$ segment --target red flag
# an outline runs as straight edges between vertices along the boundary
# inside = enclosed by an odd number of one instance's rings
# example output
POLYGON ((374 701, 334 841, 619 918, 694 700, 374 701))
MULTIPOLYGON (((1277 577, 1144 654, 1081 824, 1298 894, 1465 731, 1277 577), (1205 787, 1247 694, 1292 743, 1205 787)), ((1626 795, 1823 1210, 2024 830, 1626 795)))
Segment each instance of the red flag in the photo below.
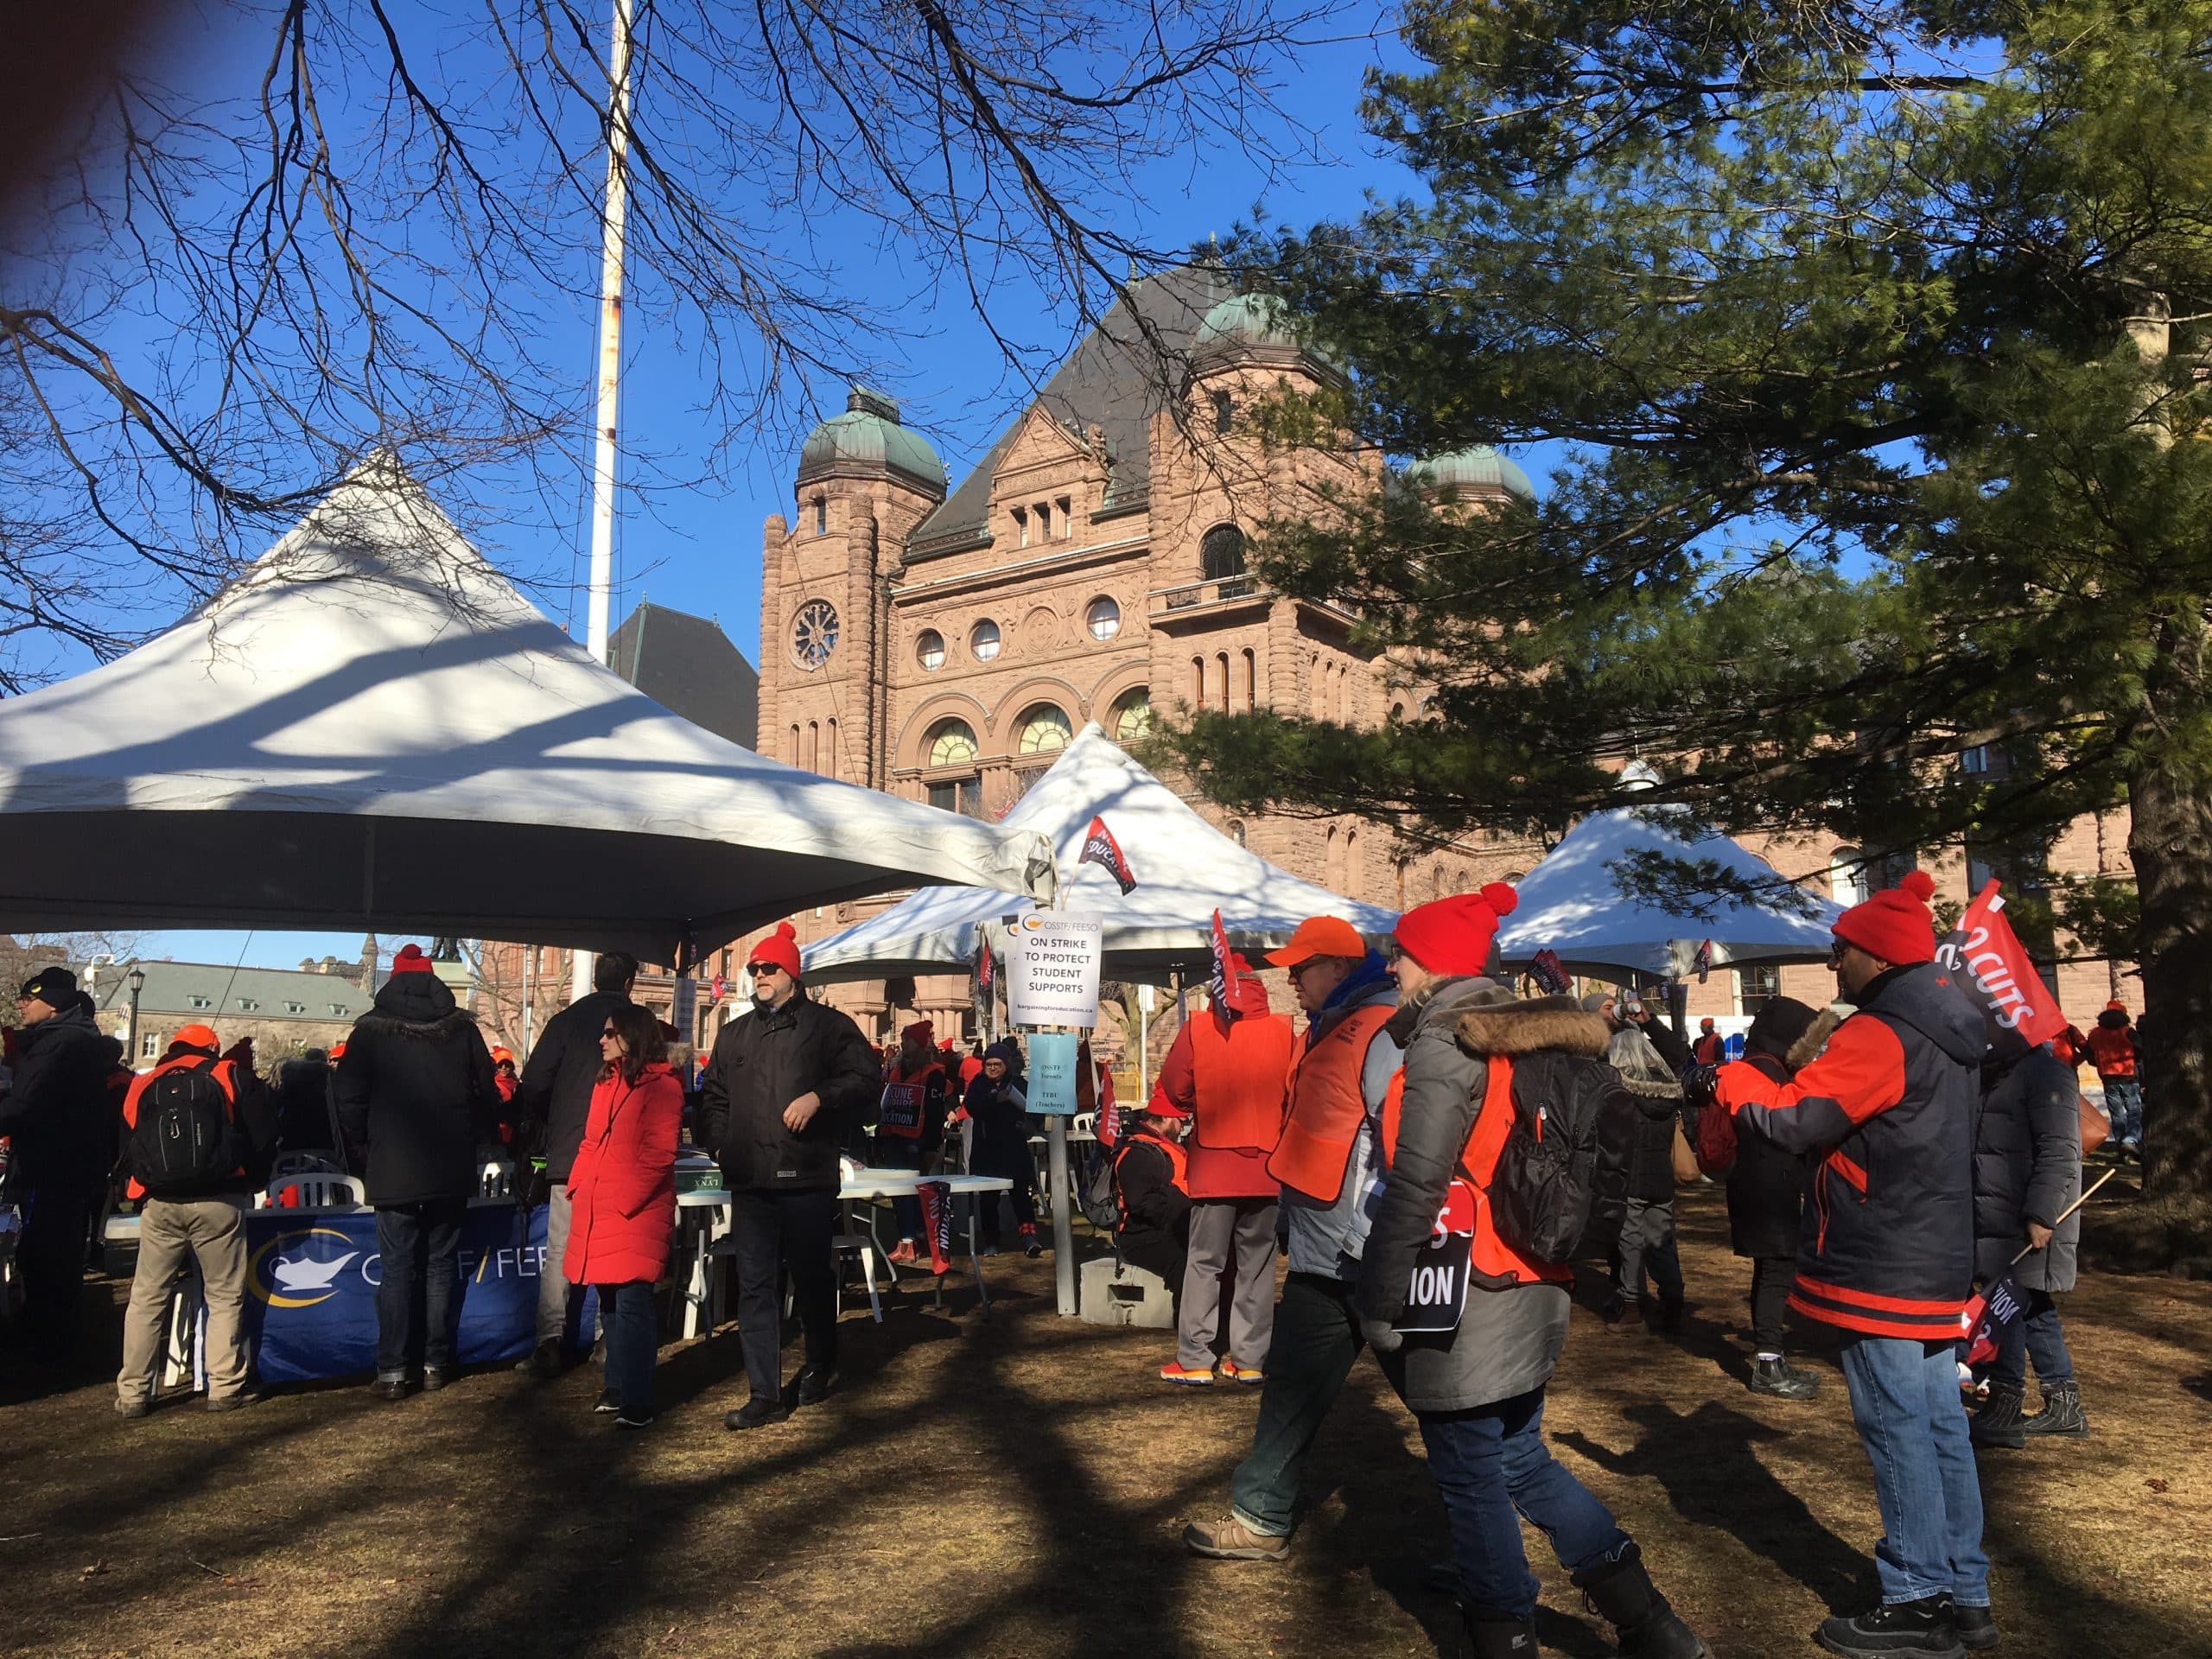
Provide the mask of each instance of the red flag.
POLYGON ((1937 959, 1953 970, 1983 1005, 1996 1027, 2014 1032, 2031 1047, 2060 1035, 2067 1027, 2067 1019, 2004 915, 1999 883, 1993 878, 1968 906, 1957 927, 1938 947, 1937 959))
POLYGON ((1570 981, 1554 950, 1548 947, 1535 952, 1530 962, 1530 975, 1547 995, 1557 995, 1565 993, 1569 988, 1570 981))
POLYGON ((1703 940, 1694 954, 1694 963, 1700 984, 1707 983, 1713 960, 1713 949, 1712 940, 1708 938, 1703 940))
POLYGON ((1961 1332, 1969 1344, 1964 1363, 1978 1366, 1995 1357, 2000 1332, 2020 1316, 2022 1310, 2013 1277, 2007 1272, 1967 1301, 1961 1315, 1961 1332))
POLYGON ((1210 990, 1214 1005, 1224 1019, 1232 1019, 1236 1016, 1230 997, 1230 980, 1233 971, 1230 962, 1231 951, 1218 908, 1211 913, 1211 935, 1212 965, 1210 990))
POLYGON ((980 988, 988 991, 993 982, 993 964, 992 957, 987 940, 979 940, 979 957, 977 973, 977 982, 980 988))
POLYGON ((1100 817, 1093 817, 1077 863, 1095 863, 1106 869, 1115 880, 1124 897, 1139 885, 1119 844, 1100 817))

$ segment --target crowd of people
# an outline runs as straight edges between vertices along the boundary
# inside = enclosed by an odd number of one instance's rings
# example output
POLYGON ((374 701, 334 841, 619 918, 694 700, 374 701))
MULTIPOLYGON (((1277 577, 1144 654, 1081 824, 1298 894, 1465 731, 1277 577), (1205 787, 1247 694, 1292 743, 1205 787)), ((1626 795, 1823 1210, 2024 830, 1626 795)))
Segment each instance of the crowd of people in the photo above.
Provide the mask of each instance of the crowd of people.
MULTIPOLYGON (((1915 872, 1834 923, 1835 1005, 1768 1000, 1732 1058, 1709 1027, 1688 1043, 1630 993, 1521 996, 1496 969, 1492 938, 1515 897, 1503 883, 1408 910, 1379 950, 1339 918, 1310 918, 1267 961, 1286 973, 1303 1026, 1275 1010, 1250 963, 1228 959, 1213 998, 1182 1023, 1140 1110, 1098 1113, 1119 1257, 1173 1293, 1176 1349, 1158 1376, 1176 1387, 1260 1387, 1260 1412, 1220 1516, 1183 1535, 1199 1556, 1272 1562, 1291 1554, 1307 1459, 1363 1350, 1416 1421, 1448 1521, 1469 1654, 1533 1654, 1536 1595, 1519 1523, 1533 1522, 1628 1654, 1689 1659, 1705 1649, 1654 1584, 1634 1539, 1546 1446, 1544 1395, 1563 1353, 1577 1260, 1604 1260, 1607 1329, 1669 1331, 1687 1303, 1672 1211, 1678 1182, 1725 1180, 1732 1248, 1751 1262, 1751 1390, 1785 1402, 1815 1397, 1815 1374, 1791 1362, 1791 1336, 1823 1326, 1836 1347, 1880 1515, 1878 1606, 1826 1620, 1817 1640, 1837 1654, 1954 1653, 1994 1645, 1976 1452, 2088 1432, 2057 1310, 2075 1276, 2084 1113, 2074 1064, 2099 1065, 2117 1137, 2128 1139, 2135 1051, 2123 1008, 2060 1053, 1999 1031, 1936 961, 1928 878, 1915 872), (2021 1312, 1973 1351, 1961 1322, 1974 1286, 2010 1275, 2021 1312), (2030 1365, 2042 1408, 2024 1410, 2030 1365)), ((343 1046, 261 1079, 247 1047, 188 1025, 149 1071, 133 1076, 65 969, 46 969, 22 985, 0 1117, 29 1213, 18 1250, 28 1338, 53 1344, 74 1313, 88 1230, 112 1170, 139 1208, 139 1248, 114 1404, 127 1417, 152 1411, 170 1289, 195 1264, 207 1299, 207 1408, 227 1412, 255 1400, 245 1336, 245 1215, 283 1147, 332 1140, 364 1182, 380 1250, 375 1393, 395 1402, 454 1376, 459 1237, 487 1141, 507 1147, 547 1225, 532 1348, 518 1369, 551 1378, 579 1360, 578 1291, 596 1291, 606 1372, 595 1407, 627 1429, 654 1421, 655 1287, 669 1269, 684 1122, 726 1185, 747 1395, 725 1425, 754 1430, 828 1396, 838 1368, 835 1241, 844 1154, 922 1177, 950 1166, 1001 1177, 1024 1249, 1039 1253, 1021 1046, 1009 1039, 963 1057, 918 1021, 881 1057, 848 1016, 809 995, 787 925, 750 952, 751 1007, 720 1029, 691 1096, 660 1020, 634 1001, 635 960, 601 957, 592 992, 552 1018, 518 1071, 410 945, 343 1046), (782 1370, 786 1281, 804 1349, 795 1378, 782 1370)), ((898 1262, 944 1265, 943 1198, 926 1180, 894 1204, 898 1262)), ((986 1250, 1004 1238, 995 1197, 976 1216, 986 1250)), ((1110 1077, 1085 1063, 1090 1103, 1110 1107, 1110 1077)))

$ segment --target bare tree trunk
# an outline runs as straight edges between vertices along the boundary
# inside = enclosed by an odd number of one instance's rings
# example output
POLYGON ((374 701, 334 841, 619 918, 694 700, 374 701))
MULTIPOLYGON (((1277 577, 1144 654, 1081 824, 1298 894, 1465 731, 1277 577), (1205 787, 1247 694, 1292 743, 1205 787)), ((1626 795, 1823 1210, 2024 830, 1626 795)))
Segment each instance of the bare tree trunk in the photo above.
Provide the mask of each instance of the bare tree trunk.
POLYGON ((2212 801, 2165 772, 2145 772, 2132 779, 2130 846, 2141 903, 2139 948, 2145 1008, 2141 1034, 2145 1101, 2145 1192, 2156 1197, 2212 1195, 2212 801))

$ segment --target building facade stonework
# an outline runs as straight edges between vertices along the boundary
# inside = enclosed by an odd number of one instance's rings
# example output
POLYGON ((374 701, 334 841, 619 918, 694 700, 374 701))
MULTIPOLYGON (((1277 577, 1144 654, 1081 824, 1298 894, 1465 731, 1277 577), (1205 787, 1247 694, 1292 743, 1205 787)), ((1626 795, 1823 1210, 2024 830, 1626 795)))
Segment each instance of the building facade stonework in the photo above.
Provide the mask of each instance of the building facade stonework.
MULTIPOLYGON (((805 442, 796 468, 794 511, 764 523, 759 751, 806 770, 988 819, 1004 813, 1088 720, 1125 745, 1144 734, 1154 709, 1272 709, 1359 726, 1421 717, 1420 689, 1357 642, 1348 612, 1267 593, 1245 568, 1248 541, 1268 519, 1326 515, 1331 490, 1372 486, 1383 459, 1349 442, 1333 450, 1262 445, 1250 411, 1272 393, 1311 386, 1331 371, 1300 348, 1270 299, 1238 294, 1202 264, 1144 278, 1103 320, 958 486, 889 399, 861 388, 805 442)), ((1214 825, 1281 867, 1346 895, 1395 910, 1526 872, 1544 852, 1531 842, 1477 836, 1447 848, 1412 844, 1356 817, 1232 817, 1172 779, 1214 825)), ((1777 991, 1818 1002, 1834 995, 1827 971, 1810 966, 1764 974, 1722 970, 1690 988, 1689 1012, 1734 1027, 1777 991)), ((1518 467, 1480 447, 1425 464, 1425 481, 1473 510, 1530 490, 1518 467)), ((1743 838, 1782 870, 1853 896, 1847 849, 1811 837, 1743 838)), ((2051 864, 2057 873, 2126 874, 2125 819, 2083 822, 2062 839, 2051 864)), ((2055 970, 2066 1006, 2082 1023, 2120 988, 2125 963, 2064 963, 2055 970)), ((950 1035, 972 1024, 968 983, 950 976, 916 985, 909 1005, 950 1035)), ((884 1039, 907 1017, 876 981, 824 991, 884 1039)), ((824 937, 895 901, 896 895, 804 912, 792 918, 804 942, 824 937)), ((1969 862, 1955 849, 1924 858, 1953 904, 1965 903, 1969 862)), ((708 964, 741 998, 741 946, 708 964)))

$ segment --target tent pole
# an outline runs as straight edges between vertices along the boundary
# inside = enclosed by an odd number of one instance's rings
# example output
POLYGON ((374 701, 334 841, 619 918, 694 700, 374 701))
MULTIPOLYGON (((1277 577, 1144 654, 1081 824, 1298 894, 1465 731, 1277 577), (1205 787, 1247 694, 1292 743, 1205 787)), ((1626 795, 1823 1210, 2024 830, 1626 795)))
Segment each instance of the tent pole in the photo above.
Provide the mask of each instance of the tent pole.
MULTIPOLYGON (((613 0, 610 41, 607 181, 603 215, 602 285, 593 487, 593 514, 588 619, 588 648, 594 662, 604 665, 607 662, 610 607, 626 198, 626 155, 630 120, 632 0, 613 0)), ((578 1000, 591 993, 594 970, 593 952, 575 952, 572 994, 578 1000)))

